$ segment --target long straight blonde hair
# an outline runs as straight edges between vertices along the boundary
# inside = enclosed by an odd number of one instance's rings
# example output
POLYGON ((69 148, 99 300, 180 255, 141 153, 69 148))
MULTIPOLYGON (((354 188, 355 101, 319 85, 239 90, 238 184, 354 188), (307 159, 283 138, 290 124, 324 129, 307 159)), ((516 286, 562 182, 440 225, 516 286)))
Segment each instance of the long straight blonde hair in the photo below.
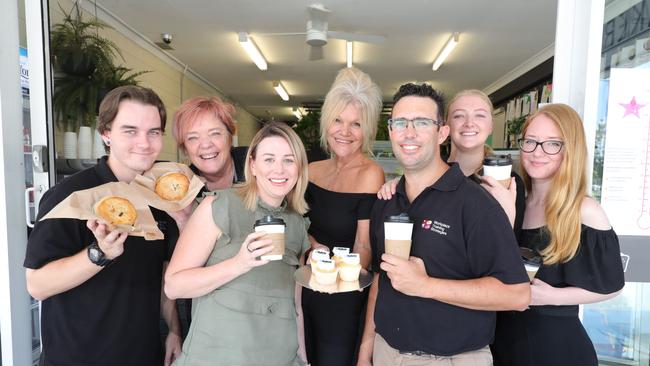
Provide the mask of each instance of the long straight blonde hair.
MULTIPOLYGON (((545 216, 546 226, 550 235, 550 243, 541 253, 545 264, 565 263, 572 259, 576 254, 579 248, 581 229, 581 206, 587 192, 586 181, 586 171, 587 151, 586 142, 582 120, 576 111, 566 104, 550 104, 542 108, 528 118, 523 127, 523 136, 525 136, 529 126, 535 118, 542 115, 552 120, 560 131, 563 142, 563 158, 559 168, 552 180, 550 188, 545 199, 545 216)), ((529 194, 531 189, 531 178, 524 169, 522 176, 529 194)))
POLYGON ((256 159, 257 149, 260 143, 266 138, 276 136, 283 138, 289 145, 295 157, 298 170, 298 178, 296 184, 286 196, 288 208, 301 215, 306 213, 308 209, 308 205, 304 198, 305 193, 308 183, 308 178, 307 159, 305 149, 298 135, 289 126, 284 123, 278 122, 270 122, 260 129, 253 138, 249 147, 246 157, 244 172, 246 181, 239 187, 238 192, 243 201, 246 208, 250 210, 255 210, 259 199, 259 189, 257 183, 257 178, 253 175, 251 166, 250 165, 251 161, 256 159))

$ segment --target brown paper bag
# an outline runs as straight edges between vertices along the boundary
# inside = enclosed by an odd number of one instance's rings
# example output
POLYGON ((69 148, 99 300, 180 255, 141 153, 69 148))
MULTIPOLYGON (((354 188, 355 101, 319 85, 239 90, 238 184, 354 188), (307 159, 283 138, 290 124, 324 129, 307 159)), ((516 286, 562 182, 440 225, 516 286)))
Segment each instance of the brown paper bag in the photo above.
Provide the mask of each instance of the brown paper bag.
POLYGON ((130 183, 141 195, 148 203, 151 206, 164 211, 171 212, 179 211, 185 208, 192 203, 201 189, 204 185, 202 178, 192 172, 192 171, 187 165, 173 162, 161 162, 153 165, 152 168, 145 172, 141 175, 137 175, 134 180, 130 183), (187 194, 181 199, 177 201, 169 201, 162 198, 155 193, 155 187, 157 179, 163 175, 171 172, 178 172, 187 176, 190 180, 190 182, 187 194))
POLYGON ((140 196, 138 191, 125 182, 111 182, 89 189, 74 192, 56 206, 40 220, 59 218, 69 218, 83 220, 96 219, 103 223, 105 221, 94 212, 94 207, 96 203, 103 198, 109 196, 116 196, 128 199, 135 206, 137 213, 137 217, 134 226, 124 225, 109 225, 110 230, 118 230, 126 232, 130 235, 143 237, 147 240, 156 240, 164 238, 164 234, 160 231, 148 205, 146 201, 140 196))

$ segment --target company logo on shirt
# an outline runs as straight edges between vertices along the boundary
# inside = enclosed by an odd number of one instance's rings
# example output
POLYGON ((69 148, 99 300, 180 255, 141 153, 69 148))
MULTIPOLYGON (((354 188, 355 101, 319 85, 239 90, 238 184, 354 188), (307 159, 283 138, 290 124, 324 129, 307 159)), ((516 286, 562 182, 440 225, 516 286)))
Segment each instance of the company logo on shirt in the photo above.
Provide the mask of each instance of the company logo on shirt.
POLYGON ((422 222, 422 228, 445 236, 447 235, 447 231, 450 227, 450 225, 440 222, 436 220, 424 219, 422 222))

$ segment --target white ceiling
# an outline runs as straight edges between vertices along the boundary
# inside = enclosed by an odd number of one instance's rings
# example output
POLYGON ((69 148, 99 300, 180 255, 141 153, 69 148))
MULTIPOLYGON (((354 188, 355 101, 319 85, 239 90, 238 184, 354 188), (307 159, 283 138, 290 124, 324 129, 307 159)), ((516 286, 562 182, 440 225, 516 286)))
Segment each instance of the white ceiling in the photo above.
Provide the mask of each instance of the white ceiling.
MULTIPOLYGON (((369 73, 382 90, 385 101, 389 101, 399 85, 409 81, 428 81, 449 96, 462 89, 471 88, 483 89, 544 49, 554 43, 557 0, 320 0, 321 4, 330 9, 329 30, 386 36, 386 42, 381 45, 354 43, 354 65, 369 73), (460 43, 438 71, 431 71, 432 62, 452 32, 460 32, 460 43)), ((308 61, 309 48, 303 36, 270 37, 263 33, 304 32, 308 15, 307 7, 317 1, 297 0, 256 1, 252 0, 201 0, 183 1, 161 0, 97 0, 100 6, 110 11, 140 33, 155 42, 160 41, 160 32, 173 33, 173 50, 168 52, 226 93, 228 97, 261 119, 294 119, 290 112, 292 107, 322 99, 340 68, 345 67, 345 40, 330 39, 324 50, 324 60, 308 61), (237 41, 237 32, 249 32, 268 61, 268 70, 262 72, 250 60, 237 41), (272 88, 272 81, 281 80, 292 98, 287 102, 282 101, 272 88)))

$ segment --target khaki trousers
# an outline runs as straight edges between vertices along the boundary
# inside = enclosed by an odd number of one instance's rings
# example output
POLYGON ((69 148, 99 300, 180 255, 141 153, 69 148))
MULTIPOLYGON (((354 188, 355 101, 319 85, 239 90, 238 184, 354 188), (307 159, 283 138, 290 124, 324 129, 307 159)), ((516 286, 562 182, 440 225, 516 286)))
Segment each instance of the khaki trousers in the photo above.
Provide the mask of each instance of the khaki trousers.
POLYGON ((488 346, 478 350, 463 353, 451 356, 417 355, 402 354, 397 350, 393 348, 377 333, 374 340, 373 361, 373 366, 493 366, 492 356, 488 346))

